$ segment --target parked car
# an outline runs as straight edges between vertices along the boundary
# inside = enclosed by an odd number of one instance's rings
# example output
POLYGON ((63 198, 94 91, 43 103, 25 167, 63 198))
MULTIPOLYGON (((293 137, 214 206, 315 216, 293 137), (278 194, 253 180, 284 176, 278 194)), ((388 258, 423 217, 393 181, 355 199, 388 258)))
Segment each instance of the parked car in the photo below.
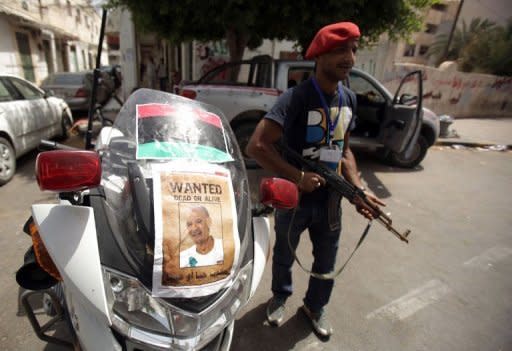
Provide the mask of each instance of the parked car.
POLYGON ((89 106, 90 87, 85 76, 91 71, 83 71, 81 72, 64 72, 51 74, 41 83, 41 88, 48 93, 52 92, 54 96, 65 100, 68 105, 73 112, 83 112, 88 110, 89 106))
POLYGON ((39 145, 41 139, 48 139, 58 136, 65 139, 69 130, 73 124, 73 117, 70 109, 64 100, 49 95, 35 85, 21 78, 10 75, 0 74, 0 185, 7 183, 14 175, 16 167, 16 159, 39 145))
MULTIPOLYGON (((73 72, 62 72, 50 74, 41 84, 41 88, 45 91, 65 100, 73 112, 78 112, 86 114, 89 108, 89 103, 92 87, 93 71, 89 71, 73 72)), ((97 88, 96 100, 97 104, 102 105, 108 101, 116 89, 118 89, 121 83, 120 69, 117 64, 116 66, 105 66, 100 69, 100 83, 97 88)))
MULTIPOLYGON (((439 134, 439 118, 434 112, 422 107, 422 81, 420 72, 405 77, 403 82, 407 81, 407 92, 413 91, 413 95, 404 93, 402 84, 394 96, 378 80, 364 71, 353 68, 346 83, 356 94, 358 103, 356 128, 351 134, 351 146, 369 147, 377 149, 386 161, 396 166, 410 168, 414 167, 420 163, 426 155, 428 148, 434 144, 439 134)), ((309 78, 313 72, 314 61, 273 60, 270 56, 262 55, 249 60, 226 63, 211 70, 196 82, 187 82, 181 87, 180 95, 212 104, 220 108, 228 118, 243 151, 257 123, 273 105, 281 93, 309 78)), ((255 161, 245 156, 246 167, 256 167, 255 161)))

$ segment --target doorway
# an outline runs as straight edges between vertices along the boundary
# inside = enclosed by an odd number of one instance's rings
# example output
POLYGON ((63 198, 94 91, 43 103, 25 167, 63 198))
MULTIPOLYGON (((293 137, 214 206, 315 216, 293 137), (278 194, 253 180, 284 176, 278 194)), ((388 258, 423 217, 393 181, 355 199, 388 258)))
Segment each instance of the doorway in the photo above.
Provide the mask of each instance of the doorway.
POLYGON ((33 65, 32 60, 29 40, 29 36, 24 33, 16 32, 15 34, 22 66, 23 71, 24 75, 24 78, 32 82, 35 82, 34 66, 33 65))

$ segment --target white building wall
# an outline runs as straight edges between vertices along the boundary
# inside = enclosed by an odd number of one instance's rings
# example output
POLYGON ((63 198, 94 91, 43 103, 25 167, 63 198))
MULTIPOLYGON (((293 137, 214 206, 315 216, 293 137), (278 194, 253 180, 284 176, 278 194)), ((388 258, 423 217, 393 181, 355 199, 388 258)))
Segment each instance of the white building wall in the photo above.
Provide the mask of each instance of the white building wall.
MULTIPOLYGON (((91 68, 91 57, 95 57, 97 53, 97 45, 101 23, 101 17, 87 0, 70 0, 68 9, 67 1, 40 0, 0 0, 0 53, 0 63, 3 71, 24 77, 24 74, 15 32, 27 33, 34 73, 34 81, 38 84, 48 75, 49 71, 79 71, 91 68), (69 50, 72 45, 76 48, 76 61, 69 50), (68 67, 64 64, 62 56, 63 51, 67 57, 68 67), (49 53, 48 63, 44 44, 48 40, 47 49, 49 53)), ((104 45, 101 61, 103 65, 108 65, 108 58, 107 45, 104 45)))
POLYGON ((7 20, 5 16, 0 16, 0 33, 2 33, 0 36, 0 46, 3 50, 0 50, 0 65, 2 73, 6 73, 11 74, 22 76, 23 74, 22 70, 18 63, 17 54, 17 47, 14 33, 10 25, 7 20))
POLYGON ((294 51, 294 46, 295 42, 291 41, 282 40, 273 40, 265 39, 260 47, 253 50, 246 49, 243 58, 245 59, 249 59, 257 55, 269 55, 275 59, 279 59, 281 51, 289 52, 294 51))
POLYGON ((128 97, 133 89, 138 86, 138 68, 139 66, 137 58, 136 41, 135 28, 132 20, 131 19, 131 13, 127 10, 123 10, 120 15, 119 28, 121 60, 121 66, 123 78, 122 90, 124 100, 128 97))

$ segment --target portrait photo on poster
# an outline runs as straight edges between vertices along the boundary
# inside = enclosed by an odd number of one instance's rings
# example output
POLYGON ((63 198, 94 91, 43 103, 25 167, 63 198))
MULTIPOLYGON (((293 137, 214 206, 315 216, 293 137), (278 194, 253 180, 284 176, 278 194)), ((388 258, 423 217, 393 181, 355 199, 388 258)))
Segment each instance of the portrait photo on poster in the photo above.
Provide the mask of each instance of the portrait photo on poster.
POLYGON ((238 260, 240 239, 238 234, 236 208, 230 173, 226 168, 216 165, 200 165, 182 161, 175 161, 168 165, 158 164, 153 170, 155 213, 155 254, 153 284, 153 292, 155 296, 181 296, 185 297, 202 296, 216 291, 231 279, 238 260))
POLYGON ((222 230, 222 221, 214 221, 213 218, 217 218, 222 219, 222 209, 220 204, 194 203, 179 203, 180 225, 180 268, 189 267, 198 267, 218 265, 222 265, 224 260, 222 230))

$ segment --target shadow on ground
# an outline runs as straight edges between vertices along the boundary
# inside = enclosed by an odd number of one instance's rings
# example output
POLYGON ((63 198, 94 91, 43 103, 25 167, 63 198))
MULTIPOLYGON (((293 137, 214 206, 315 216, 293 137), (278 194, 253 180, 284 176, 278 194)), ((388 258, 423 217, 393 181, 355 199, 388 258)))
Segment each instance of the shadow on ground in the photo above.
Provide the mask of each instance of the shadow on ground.
POLYGON ((248 312, 240 319, 235 322, 235 328, 232 346, 232 350, 259 351, 263 350, 267 351, 280 350, 290 350, 294 348, 296 344, 305 339, 313 333, 308 321, 304 315, 299 309, 284 324, 277 328, 267 324, 265 311, 267 303, 263 303, 248 312))

